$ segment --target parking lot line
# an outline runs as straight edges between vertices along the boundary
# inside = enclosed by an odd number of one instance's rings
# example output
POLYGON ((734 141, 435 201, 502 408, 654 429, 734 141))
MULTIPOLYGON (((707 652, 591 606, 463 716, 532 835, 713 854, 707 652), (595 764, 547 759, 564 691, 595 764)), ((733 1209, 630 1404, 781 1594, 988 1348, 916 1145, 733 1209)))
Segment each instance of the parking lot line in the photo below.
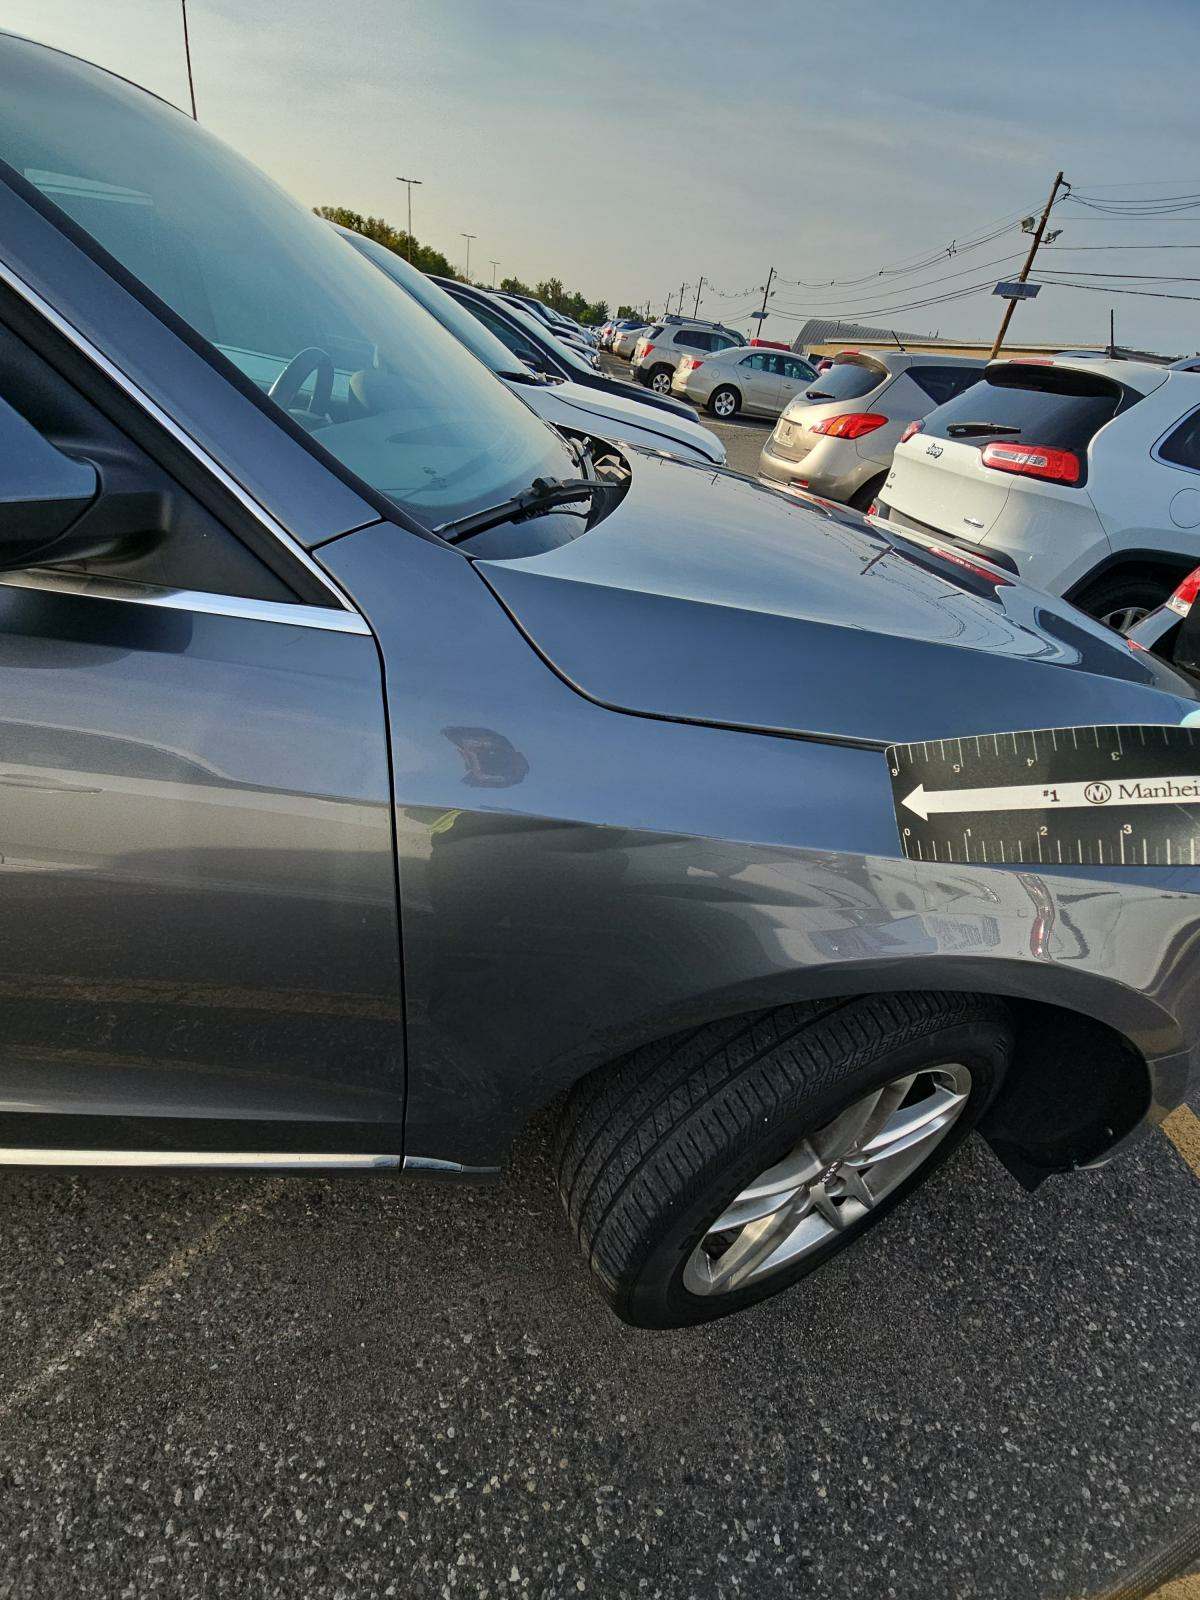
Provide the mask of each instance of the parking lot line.
POLYGON ((234 1206, 191 1243, 180 1247, 136 1288, 122 1298, 67 1348, 50 1357, 25 1381, 0 1400, 0 1425, 63 1377, 101 1343, 150 1311, 169 1288, 186 1278, 195 1264, 212 1253, 225 1236, 261 1215, 283 1191, 284 1181, 277 1179, 265 1186, 254 1198, 234 1206))
POLYGON ((1186 1105, 1181 1105, 1164 1120, 1161 1125, 1163 1131, 1175 1146, 1195 1175, 1200 1179, 1200 1118, 1186 1105))

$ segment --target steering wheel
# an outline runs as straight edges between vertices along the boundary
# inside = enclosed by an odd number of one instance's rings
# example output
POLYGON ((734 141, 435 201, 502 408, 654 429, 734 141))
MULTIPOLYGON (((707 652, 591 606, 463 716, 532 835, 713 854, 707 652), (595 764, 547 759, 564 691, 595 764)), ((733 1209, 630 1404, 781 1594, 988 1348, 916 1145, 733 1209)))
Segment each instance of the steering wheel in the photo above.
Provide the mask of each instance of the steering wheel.
POLYGON ((284 409, 291 409, 303 384, 311 374, 315 374, 313 397, 307 409, 311 413, 323 415, 328 413, 332 396, 334 369, 331 356, 320 347, 307 347, 298 352, 278 375, 268 389, 268 396, 284 409))

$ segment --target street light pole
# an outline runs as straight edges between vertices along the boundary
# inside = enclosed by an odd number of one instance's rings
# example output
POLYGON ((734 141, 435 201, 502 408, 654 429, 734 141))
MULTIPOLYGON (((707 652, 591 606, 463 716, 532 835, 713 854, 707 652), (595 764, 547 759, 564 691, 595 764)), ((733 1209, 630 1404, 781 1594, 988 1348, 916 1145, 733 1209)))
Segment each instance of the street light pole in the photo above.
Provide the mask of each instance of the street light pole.
POLYGON ((491 260, 490 263, 493 267, 493 281, 492 288, 495 289, 496 285, 496 272, 500 263, 495 260, 491 260))
POLYGON ((182 21, 187 75, 192 114, 193 120, 198 120, 194 87, 187 14, 187 0, 181 0, 182 21))
POLYGON ((396 180, 404 183, 407 187, 407 258, 411 264, 412 256, 413 237, 412 230, 412 185, 419 185, 424 181, 413 178, 397 176, 396 180))
POLYGON ((467 232, 461 232, 461 236, 467 241, 466 246, 466 255, 465 276, 468 283, 470 282, 469 262, 470 260, 470 242, 478 236, 467 232))

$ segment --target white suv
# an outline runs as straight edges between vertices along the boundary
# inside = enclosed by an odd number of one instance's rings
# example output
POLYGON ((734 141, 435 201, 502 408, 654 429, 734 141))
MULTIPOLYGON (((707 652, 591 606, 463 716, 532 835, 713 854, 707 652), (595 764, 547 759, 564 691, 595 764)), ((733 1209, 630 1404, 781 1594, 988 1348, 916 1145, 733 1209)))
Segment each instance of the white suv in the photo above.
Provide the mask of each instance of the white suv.
POLYGON ((1066 598, 1121 632, 1165 600, 1181 578, 1200 561, 1200 375, 1137 361, 1055 356, 990 362, 980 381, 908 427, 875 509, 900 526, 937 534, 950 544, 974 550, 1035 586, 1066 598))
POLYGON ((683 357, 697 352, 710 353, 746 344, 742 336, 720 324, 677 316, 668 316, 645 330, 633 348, 631 376, 660 394, 669 394, 676 366, 683 357))

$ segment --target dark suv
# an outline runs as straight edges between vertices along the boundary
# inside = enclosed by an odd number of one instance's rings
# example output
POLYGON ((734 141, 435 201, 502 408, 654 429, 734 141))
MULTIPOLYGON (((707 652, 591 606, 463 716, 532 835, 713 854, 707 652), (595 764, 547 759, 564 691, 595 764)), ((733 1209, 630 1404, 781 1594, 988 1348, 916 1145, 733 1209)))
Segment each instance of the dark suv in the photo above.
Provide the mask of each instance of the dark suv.
POLYGON ((451 1179, 490 1177, 533 1112, 557 1105, 556 1170, 569 1220, 606 1297, 631 1323, 698 1323, 773 1294, 840 1251, 912 1192, 975 1126, 1024 1182, 1101 1159, 1183 1097, 1196 1035, 1200 870, 1178 864, 1197 807, 1102 807, 1098 790, 1147 770, 1195 771, 1192 691, 1169 669, 1057 602, 929 543, 722 472, 556 432, 332 229, 173 108, 91 65, 0 35, 0 951, 0 1163, 401 1172, 451 1179), (1138 848, 1115 862, 1128 815, 1138 848))

